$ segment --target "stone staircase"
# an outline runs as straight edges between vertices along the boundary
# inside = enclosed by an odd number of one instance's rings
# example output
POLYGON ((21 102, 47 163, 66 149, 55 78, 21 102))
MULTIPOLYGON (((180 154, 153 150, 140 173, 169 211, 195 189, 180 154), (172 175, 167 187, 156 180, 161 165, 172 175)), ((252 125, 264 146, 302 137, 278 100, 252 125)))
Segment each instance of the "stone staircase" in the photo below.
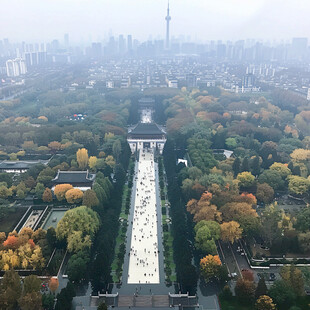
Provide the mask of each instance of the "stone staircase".
POLYGON ((129 306, 133 307, 134 305, 134 296, 126 296, 122 295, 124 296, 119 296, 118 299, 118 307, 129 307, 129 306))
POLYGON ((169 307, 169 299, 168 295, 153 295, 153 307, 159 307, 157 308, 164 307, 169 307))
POLYGON ((141 308, 145 307, 148 308, 152 307, 152 296, 146 295, 137 295, 139 296, 135 297, 135 307, 143 307, 141 308))

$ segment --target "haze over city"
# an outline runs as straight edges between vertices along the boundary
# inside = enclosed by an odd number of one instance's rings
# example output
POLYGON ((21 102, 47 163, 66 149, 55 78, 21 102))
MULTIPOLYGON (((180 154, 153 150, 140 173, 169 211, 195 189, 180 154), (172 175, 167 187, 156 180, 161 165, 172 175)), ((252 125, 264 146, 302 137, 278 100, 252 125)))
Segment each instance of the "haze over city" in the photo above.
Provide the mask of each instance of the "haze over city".
MULTIPOLYGON (((46 41, 62 37, 64 33, 69 33, 71 42, 81 43, 82 42, 99 41, 112 35, 131 34, 140 40, 146 40, 151 38, 163 38, 165 30, 164 19, 166 12, 167 0, 96 0, 92 1, 80 0, 47 0, 43 1, 37 0, 2 0, 1 4, 0 37, 8 37, 12 40, 46 41)), ((293 37, 310 37, 310 31, 310 2, 306 0, 298 0, 294 1, 280 0, 269 1, 265 0, 222 0, 218 1, 204 0, 171 0, 170 4, 172 20, 171 33, 172 38, 182 35, 185 40, 195 41, 220 40, 234 40, 251 38, 274 41, 289 40, 293 37)))

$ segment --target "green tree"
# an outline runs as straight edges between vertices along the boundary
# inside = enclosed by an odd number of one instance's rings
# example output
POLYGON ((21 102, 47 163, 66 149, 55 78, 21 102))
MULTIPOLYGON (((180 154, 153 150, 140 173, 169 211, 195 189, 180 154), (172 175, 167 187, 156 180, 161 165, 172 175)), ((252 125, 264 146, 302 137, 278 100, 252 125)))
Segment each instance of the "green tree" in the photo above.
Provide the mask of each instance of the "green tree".
POLYGON ((247 188, 253 186, 255 181, 255 177, 249 172, 242 172, 237 175, 237 180, 239 181, 240 187, 244 187, 247 188))
POLYGON ((259 156, 255 156, 251 163, 251 171, 253 175, 257 177, 260 173, 260 160, 259 156))
POLYGON ((13 310, 17 309, 17 303, 19 298, 21 294, 21 282, 18 273, 13 270, 10 270, 5 272, 3 279, 0 286, 0 309, 13 310))
POLYGON ((213 221, 205 221, 203 220, 196 224, 195 228, 196 234, 195 239, 197 248, 198 248, 207 253, 208 254, 216 254, 217 252, 215 241, 219 239, 221 231, 220 226, 217 222, 213 221))
POLYGON ((236 176, 240 173, 241 169, 240 164, 241 166, 241 162, 239 157, 237 157, 234 161, 232 167, 234 173, 234 177, 238 177, 236 176))
POLYGON ((107 310, 108 309, 106 304, 102 302, 98 305, 97 310, 107 310))
POLYGON ((308 207, 299 212, 297 216, 297 220, 296 227, 299 231, 306 232, 309 230, 310 224, 310 208, 308 207))
POLYGON ((259 280, 258 284, 255 291, 255 297, 257 300, 260 296, 268 294, 267 293, 267 287, 265 282, 265 278, 263 275, 259 280))
POLYGON ((71 256, 68 262, 68 267, 67 272, 69 280, 73 282, 80 282, 85 276, 87 270, 87 266, 89 262, 89 256, 84 252, 80 252, 71 256))
POLYGON ((298 176, 293 175, 293 176, 288 177, 289 181, 288 187, 291 192, 295 194, 302 195, 306 193, 309 190, 310 184, 309 180, 305 178, 298 176))
POLYGON ((245 157, 242 162, 242 166, 241 168, 242 172, 249 171, 250 171, 249 161, 248 157, 245 157))
POLYGON ((82 204, 90 208, 93 207, 97 206, 99 205, 99 201, 97 197, 96 192, 93 190, 89 189, 85 192, 84 193, 83 200, 82 204))
POLYGON ((35 190, 36 196, 40 199, 42 199, 42 196, 45 190, 45 188, 43 184, 41 183, 37 183, 36 187, 35 185, 35 190))
POLYGON ((87 246, 91 244, 91 240, 99 228, 100 222, 99 218, 96 212, 89 208, 85 206, 81 206, 70 210, 66 212, 63 218, 58 222, 56 230, 56 235, 59 240, 67 240, 68 244, 68 248, 73 251, 76 249, 81 249, 80 245, 87 246))
POLYGON ((259 177, 258 179, 259 183, 266 183, 270 186, 275 190, 283 189, 285 184, 284 180, 282 179, 281 175, 278 171, 268 169, 270 170, 265 170, 259 177))
POLYGON ((281 280, 276 280, 269 290, 269 294, 280 310, 281 309, 286 309, 293 304, 296 298, 296 296, 293 290, 285 281, 281 280))

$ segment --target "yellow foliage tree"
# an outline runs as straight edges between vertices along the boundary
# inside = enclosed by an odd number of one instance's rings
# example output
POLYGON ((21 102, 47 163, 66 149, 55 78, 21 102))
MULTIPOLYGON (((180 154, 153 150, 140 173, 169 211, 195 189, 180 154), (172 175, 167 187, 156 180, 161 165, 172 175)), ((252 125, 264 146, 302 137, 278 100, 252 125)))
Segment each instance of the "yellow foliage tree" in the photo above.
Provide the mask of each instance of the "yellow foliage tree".
POLYGON ((93 169, 95 169, 96 168, 97 158, 96 156, 90 156, 89 160, 89 164, 88 162, 90 168, 93 169))
POLYGON ((73 189, 73 186, 70 184, 59 184, 55 186, 54 193, 59 201, 61 201, 65 199, 65 195, 68 190, 73 189))
POLYGON ((235 241, 241 238, 242 234, 242 228, 240 228, 240 224, 238 222, 234 221, 229 221, 231 222, 226 222, 220 225, 221 227, 221 239, 226 242, 227 241, 234 243, 234 241, 235 241))
POLYGON ((74 203, 78 203, 82 201, 83 196, 83 192, 79 189, 74 188, 69 190, 65 193, 65 196, 68 203, 72 204, 74 203))
POLYGON ((256 302, 255 307, 256 310, 276 310, 276 307, 274 303, 273 302, 272 298, 266 295, 263 295, 259 297, 256 302))
POLYGON ((200 260, 200 266, 203 277, 208 281, 211 278, 218 275, 222 264, 220 259, 218 255, 208 255, 206 256, 200 260))
POLYGON ((88 153, 87 149, 83 148, 81 149, 79 149, 76 154, 78 164, 80 168, 80 169, 84 170, 87 167, 89 159, 88 158, 88 153))

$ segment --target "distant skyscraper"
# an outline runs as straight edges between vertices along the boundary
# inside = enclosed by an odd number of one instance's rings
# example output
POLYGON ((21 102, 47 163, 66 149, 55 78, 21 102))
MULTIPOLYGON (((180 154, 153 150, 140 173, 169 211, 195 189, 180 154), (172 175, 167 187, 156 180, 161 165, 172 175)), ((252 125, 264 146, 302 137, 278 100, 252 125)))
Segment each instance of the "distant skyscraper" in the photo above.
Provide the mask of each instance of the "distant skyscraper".
POLYGON ((65 33, 67 34, 64 34, 64 43, 65 47, 68 47, 69 45, 69 34, 65 33))
POLYGON ((17 76, 25 74, 27 72, 26 65, 24 60, 20 58, 17 58, 13 60, 7 60, 6 62, 6 66, 7 76, 10 77, 17 77, 17 76))
POLYGON ((166 21, 166 48, 169 49, 170 45, 170 35, 169 31, 170 31, 169 27, 170 19, 171 21, 169 6, 169 0, 168 2, 167 15, 165 19, 166 21))
POLYGON ((132 49, 133 48, 132 35, 128 35, 127 38, 127 49, 129 53, 132 49))
POLYGON ((123 55, 125 52, 126 47, 125 40, 123 35, 119 35, 119 40, 118 44, 119 42, 118 46, 119 48, 118 47, 119 54, 123 55))

